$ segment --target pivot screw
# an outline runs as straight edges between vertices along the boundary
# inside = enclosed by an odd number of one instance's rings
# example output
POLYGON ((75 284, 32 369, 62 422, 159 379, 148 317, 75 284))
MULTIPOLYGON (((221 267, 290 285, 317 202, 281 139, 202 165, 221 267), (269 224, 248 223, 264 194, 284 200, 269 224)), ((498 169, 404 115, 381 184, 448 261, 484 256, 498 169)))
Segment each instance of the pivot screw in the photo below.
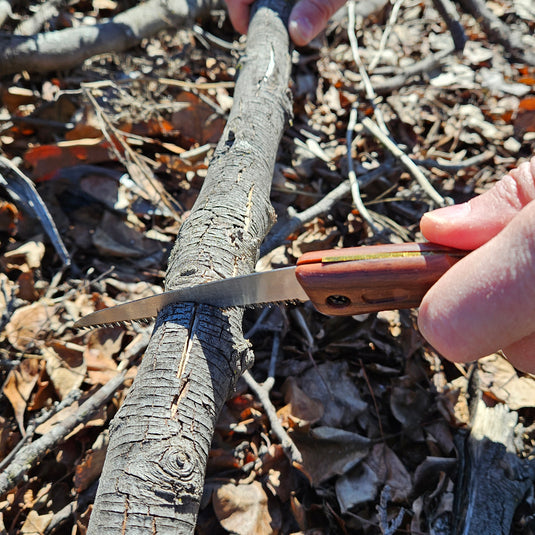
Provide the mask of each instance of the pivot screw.
POLYGON ((331 295, 327 297, 326 302, 329 305, 333 307, 339 308, 343 308, 348 306, 351 304, 351 300, 347 296, 341 295, 331 295))

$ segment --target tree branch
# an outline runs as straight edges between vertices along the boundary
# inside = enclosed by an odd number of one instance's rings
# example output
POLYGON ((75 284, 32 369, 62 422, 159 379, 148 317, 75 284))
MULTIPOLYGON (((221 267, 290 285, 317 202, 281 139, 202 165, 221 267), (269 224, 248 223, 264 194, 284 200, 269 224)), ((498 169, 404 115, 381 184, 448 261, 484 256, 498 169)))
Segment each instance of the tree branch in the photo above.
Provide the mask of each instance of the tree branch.
POLYGON ((98 54, 123 51, 138 44, 143 38, 147 38, 165 29, 182 27, 191 24, 194 19, 201 16, 219 2, 215 0, 149 0, 117 15, 108 21, 92 26, 84 26, 77 28, 70 28, 28 36, 0 34, 0 76, 21 71, 36 72, 44 72, 70 68, 82 63, 85 59, 98 54))
MULTIPOLYGON (((193 533, 202 492, 205 467, 217 416, 239 377, 252 362, 252 354, 242 332, 242 310, 236 309, 222 310, 207 306, 184 303, 167 307, 158 317, 154 333, 130 393, 112 423, 109 447, 89 527, 89 534, 112 533, 193 533)), ((169 262, 165 288, 171 289, 250 272, 254 269, 260 244, 273 220, 270 191, 277 149, 291 110, 288 87, 291 64, 286 24, 291 4, 284 0, 263 0, 256 4, 250 26, 247 49, 241 63, 230 116, 209 168, 202 190, 189 216, 182 226, 169 262)))

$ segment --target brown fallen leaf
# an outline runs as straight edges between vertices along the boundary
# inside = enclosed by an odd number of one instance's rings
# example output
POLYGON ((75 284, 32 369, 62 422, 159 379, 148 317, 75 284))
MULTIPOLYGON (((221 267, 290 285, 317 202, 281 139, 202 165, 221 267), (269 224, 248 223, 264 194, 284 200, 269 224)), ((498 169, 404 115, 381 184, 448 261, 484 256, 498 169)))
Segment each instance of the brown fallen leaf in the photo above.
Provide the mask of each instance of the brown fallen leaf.
POLYGON ((48 178, 59 169, 77 165, 81 163, 87 164, 105 162, 113 159, 109 142, 101 138, 87 138, 70 141, 63 141, 53 145, 42 145, 31 148, 27 151, 24 157, 26 163, 33 167, 33 171, 35 176, 42 180, 48 178))
POLYGON ((101 254, 125 258, 138 258, 149 257, 156 254, 163 256, 164 252, 164 248, 161 242, 146 237, 142 231, 130 223, 125 221, 121 218, 107 211, 103 217, 101 223, 95 231, 92 238, 94 244, 101 254))
POLYGON ((282 421, 283 425, 290 426, 312 424, 320 420, 323 415, 324 411, 322 403, 309 397, 297 384, 295 378, 289 377, 285 382, 282 388, 287 404, 277 411, 277 415, 282 421))
POLYGON ((79 388, 84 380, 87 368, 83 358, 83 353, 80 351, 63 343, 57 342, 51 347, 43 346, 42 353, 46 361, 46 370, 60 399, 63 399, 71 390, 79 388))
POLYGON ((40 361, 36 359, 24 359, 17 367, 10 371, 3 387, 3 392, 11 404, 13 408, 18 425, 22 434, 25 435, 24 416, 31 394, 37 382, 41 366, 40 361))
POLYGON ((368 406, 360 397, 360 393, 355 384, 348 374, 349 367, 347 362, 343 361, 336 362, 328 361, 318 366, 310 369, 298 379, 300 388, 310 397, 323 405, 324 413, 320 421, 322 425, 333 427, 340 427, 351 423, 362 413, 367 410, 368 406))
POLYGON ((53 321, 58 321, 53 318, 57 310, 57 306, 50 306, 37 301, 36 303, 18 308, 13 314, 5 329, 9 342, 18 350, 23 351, 34 345, 40 345, 49 332, 54 329, 53 321))
POLYGON ((399 458, 394 451, 384 444, 376 444, 372 449, 365 463, 375 472, 382 486, 389 485, 391 493, 391 500, 394 502, 403 502, 409 498, 412 488, 411 476, 399 458))
POLYGON ((200 144, 211 143, 216 143, 219 139, 225 124, 224 119, 214 112, 213 108, 201 100, 198 96, 188 92, 181 92, 175 101, 184 103, 184 107, 173 113, 171 121, 174 127, 180 131, 181 135, 191 140, 200 144))
POLYGON ((50 523, 53 517, 53 513, 49 513, 41 515, 35 510, 31 510, 28 515, 19 533, 27 535, 42 535, 50 523))
POLYGON ((230 483, 220 486, 213 494, 213 506, 217 517, 223 528, 232 533, 239 535, 265 535, 278 533, 281 525, 280 510, 268 506, 268 498, 261 484, 255 480, 251 484, 237 485, 230 483))
POLYGON ((75 490, 79 493, 88 488, 94 481, 100 477, 106 454, 109 441, 109 432, 106 428, 97 438, 97 439, 90 449, 86 452, 81 462, 75 468, 74 482, 75 490))
POLYGON ((104 384, 117 373, 117 364, 113 358, 121 349, 125 331, 119 327, 104 328, 96 329, 91 332, 87 340, 87 346, 84 352, 84 360, 87 366, 89 382, 93 384, 104 384))
POLYGON ((307 433, 296 431, 291 432, 290 436, 303 456, 302 470, 310 480, 312 485, 316 486, 336 475, 341 475, 347 472, 367 456, 371 443, 370 439, 352 432, 330 427, 318 427, 307 433))

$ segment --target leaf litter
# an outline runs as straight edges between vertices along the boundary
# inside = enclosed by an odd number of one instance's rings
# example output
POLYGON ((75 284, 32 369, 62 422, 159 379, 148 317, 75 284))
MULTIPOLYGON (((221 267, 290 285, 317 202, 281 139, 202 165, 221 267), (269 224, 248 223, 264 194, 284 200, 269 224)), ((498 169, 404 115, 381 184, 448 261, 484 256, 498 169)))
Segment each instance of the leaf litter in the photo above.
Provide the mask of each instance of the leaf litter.
MULTIPOLYGON (((208 46, 191 28, 147 40, 134 52, 93 58, 63 76, 18 75, 2 79, 0 144, 3 156, 32 184, 32 198, 47 208, 39 213, 10 183, 0 181, 0 355, 3 401, 0 413, 0 465, 3 470, 22 445, 46 434, 127 367, 129 386, 151 331, 134 324, 79 333, 71 329, 75 320, 91 311, 161 291, 166 257, 177 231, 196 198, 231 104, 237 49, 208 46), (63 244, 73 265, 65 271, 66 258, 59 244, 63 244)), ((329 319, 306 306, 273 309, 266 317, 256 310, 246 311, 246 329, 257 325, 251 340, 257 357, 253 375, 270 383, 270 397, 284 430, 302 454, 302 463, 293 462, 279 442, 265 409, 242 380, 222 412, 212 444, 197 533, 392 533, 396 532, 437 533, 441 525, 453 525, 457 435, 468 427, 471 377, 475 373, 486 398, 518 412, 528 457, 533 443, 534 378, 515 371, 500 354, 488 356, 476 365, 456 366, 441 360, 417 333, 414 310, 329 319)), ((369 240, 369 229, 346 191, 307 217, 307 212, 344 183, 348 174, 346 132, 352 105, 365 117, 379 109, 393 138, 443 194, 459 203, 489 188, 499 177, 535 152, 535 68, 530 64, 508 60, 501 47, 490 41, 474 19, 465 14, 461 21, 469 37, 463 54, 446 54, 431 67, 417 71, 419 61, 449 48, 451 36, 431 2, 407 2, 391 22, 392 5, 383 6, 358 23, 357 36, 363 65, 377 64, 368 74, 378 97, 374 103, 363 98, 364 78, 356 66, 347 34, 347 15, 337 15, 325 34, 294 54, 294 119, 281 144, 272 195, 283 239, 261 261, 263 268, 294 264, 300 254, 313 249, 359 245, 369 240), (284 234, 292 217, 303 215, 303 223, 284 234), (388 28, 391 35, 379 56, 381 38, 388 28)), ((108 441, 108 426, 127 390, 124 386, 89 419, 76 427, 0 498, 0 533, 85 533, 108 441)), ((366 207, 396 241, 420 239, 418 220, 433 204, 407 170, 371 135, 358 124, 350 149, 366 207)), ((499 0, 491 6, 500 18, 525 35, 526 49, 533 45, 535 18, 528 2, 499 0)), ((119 10, 116 2, 93 2, 93 10, 78 2, 61 16, 99 19, 102 12, 119 10)), ((529 496, 518 510, 511 533, 525 533, 534 509, 529 496)), ((237 36, 217 14, 206 22, 207 29, 231 43, 237 36)))

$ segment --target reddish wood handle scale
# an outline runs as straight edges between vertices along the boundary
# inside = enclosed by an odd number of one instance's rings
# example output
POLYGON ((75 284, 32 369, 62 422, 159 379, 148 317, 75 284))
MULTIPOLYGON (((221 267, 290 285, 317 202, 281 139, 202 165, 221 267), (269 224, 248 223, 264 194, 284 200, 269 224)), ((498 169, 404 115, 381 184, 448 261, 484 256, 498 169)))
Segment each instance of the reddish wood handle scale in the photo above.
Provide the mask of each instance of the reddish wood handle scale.
POLYGON ((330 315, 351 315, 395 309, 417 307, 428 289, 454 264, 469 252, 428 243, 405 243, 378 245, 306 253, 298 260, 296 272, 297 278, 314 305, 320 312, 330 315))

